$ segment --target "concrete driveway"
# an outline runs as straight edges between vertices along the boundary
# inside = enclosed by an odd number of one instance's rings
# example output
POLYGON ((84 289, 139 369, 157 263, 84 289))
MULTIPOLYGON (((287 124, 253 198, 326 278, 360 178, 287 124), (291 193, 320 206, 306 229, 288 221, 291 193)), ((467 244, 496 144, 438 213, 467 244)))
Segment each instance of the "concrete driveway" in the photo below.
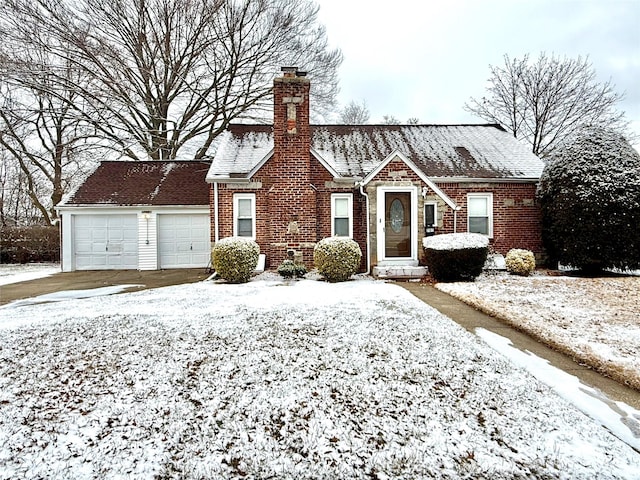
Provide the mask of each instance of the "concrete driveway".
POLYGON ((126 289, 125 291, 133 291, 187 283, 193 283, 206 279, 210 275, 205 268, 197 269, 180 269, 149 271, 125 270, 82 271, 59 273, 43 278, 17 283, 0 286, 0 306, 13 301, 66 290, 81 290, 120 285, 142 285, 126 289))

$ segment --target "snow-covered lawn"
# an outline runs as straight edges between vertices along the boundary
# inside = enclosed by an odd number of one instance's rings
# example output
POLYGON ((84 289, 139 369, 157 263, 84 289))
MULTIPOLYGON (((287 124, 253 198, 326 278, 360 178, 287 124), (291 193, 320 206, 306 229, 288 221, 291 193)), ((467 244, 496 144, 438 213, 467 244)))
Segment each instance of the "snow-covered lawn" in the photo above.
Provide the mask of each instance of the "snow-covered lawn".
POLYGON ((363 478, 638 478, 640 455, 471 334, 397 286, 364 278, 336 285, 312 280, 286 283, 266 273, 244 286, 207 282, 90 299, 0 309, 0 478, 363 478))
POLYGON ((493 275, 483 275, 474 282, 446 283, 436 284, 437 288, 505 321, 619 381, 624 382, 640 390, 640 295, 640 276, 623 277, 586 278, 538 275, 523 277, 505 274, 493 275))
POLYGON ((45 277, 60 272, 60 263, 32 263, 30 264, 0 264, 0 286, 45 277))

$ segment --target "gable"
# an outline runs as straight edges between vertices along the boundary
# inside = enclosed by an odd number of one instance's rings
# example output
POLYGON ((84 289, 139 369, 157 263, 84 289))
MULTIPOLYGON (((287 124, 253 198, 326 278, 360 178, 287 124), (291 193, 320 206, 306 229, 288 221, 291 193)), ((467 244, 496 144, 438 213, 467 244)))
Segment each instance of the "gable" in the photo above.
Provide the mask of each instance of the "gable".
POLYGON ((71 194, 62 202, 60 206, 85 205, 168 205, 201 206, 209 204, 209 192, 204 177, 209 167, 208 162, 192 161, 106 161, 101 163, 76 191, 71 194))

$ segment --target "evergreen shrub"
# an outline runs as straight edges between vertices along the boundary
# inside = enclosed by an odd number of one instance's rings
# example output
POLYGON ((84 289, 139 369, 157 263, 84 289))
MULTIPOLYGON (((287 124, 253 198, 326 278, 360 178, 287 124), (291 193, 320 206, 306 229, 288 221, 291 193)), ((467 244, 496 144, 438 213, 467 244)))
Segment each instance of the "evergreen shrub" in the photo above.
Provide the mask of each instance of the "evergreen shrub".
POLYGON ((426 261, 430 274, 434 280, 441 282, 472 281, 481 274, 488 255, 489 240, 486 236, 474 233, 457 233, 431 236, 423 238, 423 245, 426 261))
POLYGON ((640 154, 623 138, 616 132, 600 128, 587 128, 553 152, 543 172, 537 192, 542 212, 544 245, 547 253, 553 263, 559 262, 593 274, 609 268, 628 269, 634 270, 640 268, 640 154))
POLYGON ((509 273, 524 276, 529 276, 535 269, 535 257, 532 251, 522 249, 511 249, 507 254, 505 258, 506 269, 509 273))
POLYGON ((259 245, 254 241, 250 239, 241 237, 229 237, 220 240, 213 245, 212 250, 212 267, 220 277, 231 283, 244 283, 248 282, 257 265, 260 252, 259 245))
POLYGON ((348 280, 354 274, 358 272, 362 257, 362 253, 358 243, 349 238, 343 237, 327 237, 318 242, 314 249, 314 265, 322 276, 330 282, 340 282, 348 280))
POLYGON ((293 260, 287 259, 282 262, 282 264, 278 267, 277 271, 282 277, 289 278, 301 278, 305 276, 307 272, 306 267, 302 264, 296 264, 293 260))

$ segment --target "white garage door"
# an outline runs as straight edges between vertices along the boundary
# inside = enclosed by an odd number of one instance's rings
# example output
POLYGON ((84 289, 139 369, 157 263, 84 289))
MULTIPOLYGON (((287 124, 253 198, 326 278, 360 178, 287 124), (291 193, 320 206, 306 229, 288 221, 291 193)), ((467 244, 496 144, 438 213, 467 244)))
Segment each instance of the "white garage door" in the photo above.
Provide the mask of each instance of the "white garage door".
POLYGON ((75 270, 127 269, 138 269, 138 242, 137 215, 75 215, 73 223, 75 270))
POLYGON ((193 268, 206 267, 210 260, 210 220, 208 214, 160 214, 158 218, 158 239, 159 261, 160 268, 193 268))

